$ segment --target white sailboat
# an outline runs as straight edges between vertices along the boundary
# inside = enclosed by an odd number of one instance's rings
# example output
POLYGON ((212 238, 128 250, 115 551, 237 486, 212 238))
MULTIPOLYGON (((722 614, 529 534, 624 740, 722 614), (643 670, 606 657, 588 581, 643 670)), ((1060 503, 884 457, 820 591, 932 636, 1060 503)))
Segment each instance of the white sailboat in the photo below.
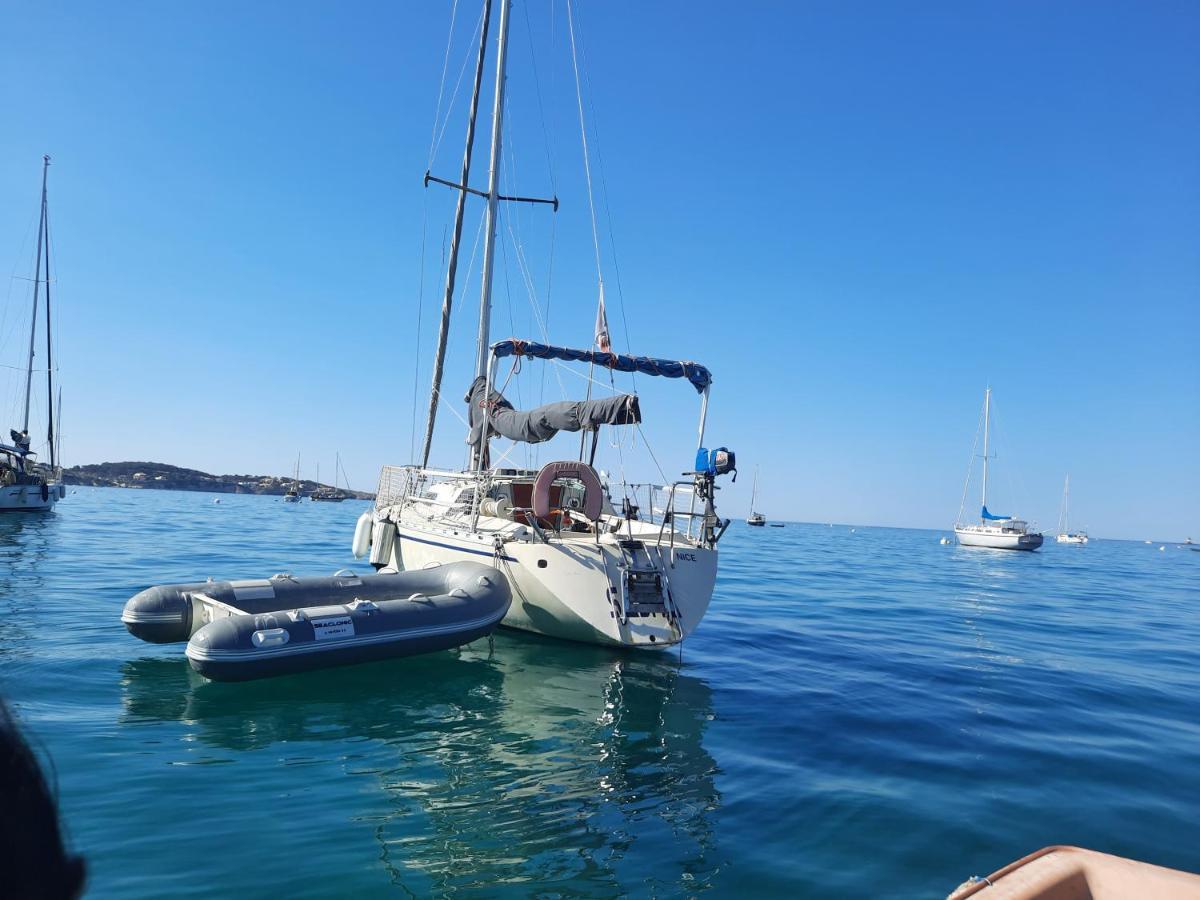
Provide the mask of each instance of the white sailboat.
POLYGON ((1056 539, 1058 543, 1076 544, 1080 545, 1087 544, 1089 539, 1085 529, 1074 532, 1069 531, 1069 474, 1065 477, 1063 497, 1061 506, 1056 539))
POLYGON ((287 503, 294 503, 300 501, 300 486, 299 479, 300 457, 298 453, 292 484, 285 493, 282 500, 287 503))
POLYGON ((331 487, 325 487, 320 484, 319 479, 319 465, 318 468, 318 479, 317 488, 310 496, 310 500, 320 502, 343 502, 350 494, 343 493, 337 484, 339 473, 341 469, 340 458, 340 451, 335 458, 335 484, 331 487))
POLYGON ((729 522, 718 518, 714 507, 715 477, 734 469, 733 453, 703 448, 711 378, 708 368, 694 363, 618 354, 610 347, 601 283, 595 349, 582 350, 517 339, 491 342, 490 329, 497 223, 501 201, 519 201, 557 205, 557 201, 501 196, 499 189, 510 1, 499 2, 488 190, 469 188, 471 155, 491 17, 491 0, 484 0, 481 35, 460 182, 425 176, 458 192, 424 447, 419 464, 383 467, 374 509, 361 517, 352 549, 383 571, 426 568, 463 560, 489 561, 511 584, 514 598, 504 625, 560 638, 606 645, 659 648, 680 642, 695 629, 709 606, 717 571, 717 545, 729 522), (695 470, 672 484, 637 484, 614 480, 593 468, 599 428, 638 424, 642 419, 637 395, 616 395, 584 401, 553 403, 525 413, 515 410, 496 389, 497 363, 507 358, 583 363, 599 372, 607 370, 686 379, 701 397, 695 470), (470 464, 466 469, 430 468, 428 462, 441 384, 465 204, 470 194, 486 198, 481 300, 470 407, 470 464), (500 434, 518 443, 547 441, 559 430, 592 432, 591 456, 580 440, 578 457, 547 463, 537 470, 492 465, 489 441, 500 434))
POLYGON ((766 519, 764 515, 755 510, 757 492, 758 468, 756 465, 752 488, 752 496, 749 515, 746 521, 747 525, 761 527, 766 524, 766 519))
POLYGON ((58 458, 58 443, 55 432, 52 344, 50 253, 48 222, 47 181, 50 156, 44 156, 40 216, 38 230, 29 344, 25 375, 24 408, 21 429, 10 429, 11 444, 0 442, 0 511, 48 511, 66 494, 58 458), (40 462, 31 447, 30 420, 38 314, 44 304, 46 327, 47 430, 48 463, 40 462))
POLYGON ((1043 534, 1030 530, 1027 522, 1008 515, 995 515, 988 511, 987 504, 989 465, 990 387, 985 390, 984 422, 983 477, 980 521, 976 523, 958 523, 953 527, 959 544, 964 546, 1016 550, 1035 550, 1042 546, 1043 534))

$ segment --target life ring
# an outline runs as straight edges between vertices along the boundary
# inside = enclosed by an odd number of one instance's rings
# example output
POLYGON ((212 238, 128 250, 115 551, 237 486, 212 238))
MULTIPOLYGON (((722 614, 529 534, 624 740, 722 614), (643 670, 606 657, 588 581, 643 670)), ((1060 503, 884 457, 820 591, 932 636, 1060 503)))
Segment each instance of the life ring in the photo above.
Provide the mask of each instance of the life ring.
POLYGON ((577 460, 549 462, 540 469, 534 483, 532 494, 532 507, 534 515, 541 520, 551 517, 555 511, 551 502, 551 486, 557 479, 576 479, 584 485, 584 499, 581 511, 589 520, 594 521, 600 516, 603 504, 603 488, 596 471, 590 466, 577 460))

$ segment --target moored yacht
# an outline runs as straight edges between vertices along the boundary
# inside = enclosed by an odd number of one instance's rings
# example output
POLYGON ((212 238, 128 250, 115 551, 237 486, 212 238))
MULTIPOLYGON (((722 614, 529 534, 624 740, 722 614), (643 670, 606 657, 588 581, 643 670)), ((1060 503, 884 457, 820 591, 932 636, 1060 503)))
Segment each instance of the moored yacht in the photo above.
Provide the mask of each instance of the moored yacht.
POLYGON ((300 457, 298 453, 294 474, 293 481, 283 496, 283 502, 288 503, 294 503, 300 501, 299 475, 300 457))
POLYGON ((47 179, 50 156, 44 156, 40 215, 37 238, 37 249, 33 285, 32 313, 25 378, 22 428, 10 430, 11 443, 0 443, 0 511, 38 511, 51 509, 66 494, 59 462, 55 426, 51 320, 51 302, 50 254, 48 224, 47 179), (39 308, 45 311, 46 355, 47 439, 48 463, 42 463, 33 449, 30 433, 30 419, 39 308))
POLYGON ((1089 539, 1086 531, 1081 529, 1071 533, 1069 527, 1069 473, 1064 481, 1064 490, 1056 538, 1057 543, 1084 545, 1088 543, 1089 539))
POLYGON ((318 487, 310 496, 310 500, 321 502, 341 502, 352 495, 347 492, 343 492, 338 485, 339 474, 342 470, 339 452, 335 461, 335 478, 333 487, 322 486, 319 481, 319 466, 318 470, 318 487))
MULTIPOLYGON (((461 177, 457 182, 426 175, 426 180, 458 191, 424 445, 419 464, 383 467, 373 511, 362 514, 352 549, 382 572, 429 568, 461 560, 487 561, 508 578, 514 597, 503 625, 561 638, 615 646, 662 647, 680 642, 695 629, 709 606, 717 571, 717 545, 728 524, 715 511, 716 477, 735 470, 733 453, 703 447, 712 374, 699 363, 615 353, 609 337, 589 171, 586 167, 600 290, 593 347, 580 350, 543 341, 490 339, 493 275, 500 204, 509 200, 558 207, 558 201, 502 196, 499 191, 510 1, 500 0, 488 190, 469 187, 471 156, 491 18, 491 0, 485 1, 461 177), (481 293, 473 382, 467 393, 469 464, 461 470, 428 466, 435 419, 442 397, 442 379, 465 205, 470 194, 486 198, 481 293), (594 467, 600 429, 626 444, 621 469, 652 460, 626 436, 642 422, 639 395, 616 391, 615 372, 686 380, 700 397, 696 456, 681 480, 650 484, 609 477, 594 467), (581 364, 587 368, 588 398, 547 404, 522 413, 503 394, 526 360, 581 364), (549 441, 560 431, 584 433, 568 458, 548 462, 537 469, 504 464, 504 457, 524 446, 549 441), (513 445, 493 456, 491 441, 506 437, 513 445), (497 374, 502 361, 512 366, 498 385, 497 374), (594 399, 592 389, 613 392, 594 399)), ((580 123, 586 162, 586 135, 581 100, 580 123)), ((574 48, 574 27, 568 6, 568 24, 574 48)))
POLYGON ((988 510, 987 500, 989 465, 990 387, 985 390, 984 421, 983 471, 980 521, 976 523, 957 523, 954 528, 959 544, 964 546, 1014 550, 1036 550, 1043 545, 1043 536, 1040 532, 1032 531, 1027 522, 1008 515, 995 515, 988 510))
POLYGON ((752 488, 752 495, 749 515, 746 520, 747 525, 759 527, 765 526, 766 522, 765 516, 755 510, 757 493, 758 468, 756 465, 752 488))

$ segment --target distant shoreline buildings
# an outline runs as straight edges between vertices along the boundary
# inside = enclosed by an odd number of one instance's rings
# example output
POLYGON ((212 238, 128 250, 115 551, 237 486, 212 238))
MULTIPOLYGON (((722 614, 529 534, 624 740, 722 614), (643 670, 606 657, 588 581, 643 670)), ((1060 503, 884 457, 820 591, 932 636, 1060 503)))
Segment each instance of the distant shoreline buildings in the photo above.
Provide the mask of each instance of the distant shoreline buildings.
MULTIPOLYGON (((292 483, 292 477, 253 475, 214 475, 204 472, 161 463, 141 461, 130 461, 76 466, 63 470, 63 482, 68 485, 129 488, 134 489, 195 491, 238 494, 283 495, 292 483)), ((301 494, 308 494, 319 489, 332 489, 332 486, 301 479, 298 484, 301 494)), ((374 494, 360 491, 347 491, 355 499, 374 499, 374 494)))

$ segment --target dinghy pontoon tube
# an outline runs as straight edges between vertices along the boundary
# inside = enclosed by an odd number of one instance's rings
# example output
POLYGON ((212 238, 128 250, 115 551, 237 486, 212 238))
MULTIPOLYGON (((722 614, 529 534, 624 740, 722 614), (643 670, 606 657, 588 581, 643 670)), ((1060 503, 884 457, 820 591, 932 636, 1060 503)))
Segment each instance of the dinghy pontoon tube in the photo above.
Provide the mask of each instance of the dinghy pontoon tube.
POLYGON ((417 571, 363 576, 344 574, 319 578, 295 578, 285 575, 254 581, 208 582, 152 587, 128 600, 121 619, 131 634, 153 643, 188 642, 186 654, 193 668, 209 679, 238 681, 436 651, 466 644, 494 631, 507 612, 512 598, 508 582, 499 571, 477 562, 460 562, 417 571))

